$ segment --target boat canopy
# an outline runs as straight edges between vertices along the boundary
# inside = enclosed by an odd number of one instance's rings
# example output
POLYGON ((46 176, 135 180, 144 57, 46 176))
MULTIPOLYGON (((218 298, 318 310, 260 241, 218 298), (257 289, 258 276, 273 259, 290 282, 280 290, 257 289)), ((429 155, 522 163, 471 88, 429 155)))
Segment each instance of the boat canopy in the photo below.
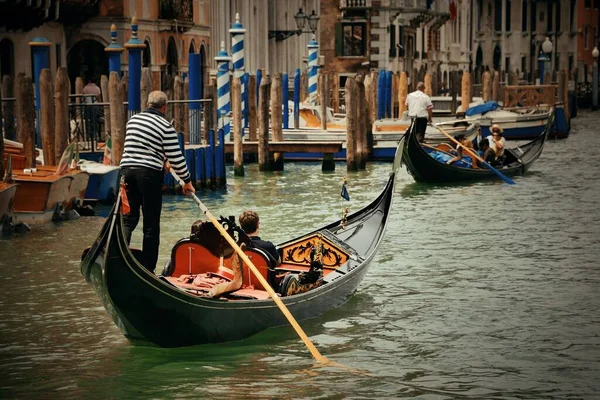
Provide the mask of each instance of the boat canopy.
POLYGON ((496 110, 496 109, 500 108, 500 105, 495 101, 491 101, 481 104, 468 108, 465 114, 467 116, 471 116, 475 115, 484 114, 487 112, 496 110))

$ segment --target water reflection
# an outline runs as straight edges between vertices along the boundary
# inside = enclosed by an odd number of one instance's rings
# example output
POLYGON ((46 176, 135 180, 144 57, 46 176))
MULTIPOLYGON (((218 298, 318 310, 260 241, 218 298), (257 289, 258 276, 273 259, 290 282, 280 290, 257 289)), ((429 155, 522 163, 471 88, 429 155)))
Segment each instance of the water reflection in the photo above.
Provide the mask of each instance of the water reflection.
MULTIPOLYGON (((140 348, 131 346, 114 325, 95 293, 79 274, 79 258, 83 249, 92 243, 104 220, 100 217, 49 225, 0 241, 0 398, 307 398, 594 398, 600 390, 600 339, 597 335, 600 275, 598 264, 600 257, 600 165, 594 162, 600 139, 594 128, 600 124, 600 116, 580 113, 570 139, 549 142, 534 167, 513 186, 494 181, 461 185, 429 185, 416 183, 403 167, 400 171, 390 221, 378 253, 358 291, 344 306, 300 325, 323 354, 336 362, 371 373, 365 376, 334 368, 314 368, 309 352, 290 327, 267 330, 242 342, 177 349, 140 348)), ((368 170, 350 175, 340 163, 333 174, 321 174, 319 164, 287 164, 284 172, 261 174, 254 165, 246 165, 246 177, 236 179, 228 169, 228 190, 199 194, 214 215, 237 216, 246 208, 256 209, 262 217, 261 234, 276 243, 340 218, 344 205, 355 211, 372 200, 384 186, 392 164, 370 164, 368 170), (341 181, 348 174, 351 203, 340 199, 341 181)), ((191 199, 174 196, 165 198, 160 256, 163 263, 175 241, 189 234, 190 225, 203 215, 191 199)), ((141 232, 135 231, 133 244, 141 245, 141 232)))

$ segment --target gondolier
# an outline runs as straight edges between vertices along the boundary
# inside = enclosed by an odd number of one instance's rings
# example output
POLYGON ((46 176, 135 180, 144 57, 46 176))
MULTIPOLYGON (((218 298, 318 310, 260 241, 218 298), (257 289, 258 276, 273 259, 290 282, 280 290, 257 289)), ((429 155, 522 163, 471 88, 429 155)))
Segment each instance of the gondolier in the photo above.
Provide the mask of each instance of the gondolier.
POLYGON ((160 241, 160 219, 162 204, 163 169, 166 159, 175 171, 185 182, 183 189, 184 194, 195 192, 185 160, 180 149, 176 131, 170 123, 164 117, 167 105, 167 95, 161 91, 152 91, 148 97, 148 109, 131 117, 126 126, 126 135, 121 163, 121 173, 125 180, 125 189, 131 212, 124 216, 125 237, 128 244, 131 239, 131 234, 138 224, 140 216, 140 207, 143 211, 143 264, 149 271, 153 272, 156 266, 160 241))
POLYGON ((418 141, 422 143, 423 142, 428 122, 432 123, 433 105, 429 96, 424 93, 425 85, 423 82, 417 82, 417 90, 409 94, 406 99, 406 105, 408 108, 408 115, 413 120, 416 125, 416 132, 418 141))

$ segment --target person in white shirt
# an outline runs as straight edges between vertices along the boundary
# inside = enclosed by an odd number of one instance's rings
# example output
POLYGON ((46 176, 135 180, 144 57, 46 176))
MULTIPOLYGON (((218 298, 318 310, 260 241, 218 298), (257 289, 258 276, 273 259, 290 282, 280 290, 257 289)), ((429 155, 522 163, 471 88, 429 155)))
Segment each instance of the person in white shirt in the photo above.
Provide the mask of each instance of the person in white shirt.
POLYGON ((496 124, 493 124, 490 129, 491 134, 487 137, 489 144, 489 148, 485 151, 483 159, 487 161, 493 161, 497 160, 504 155, 506 141, 504 137, 502 136, 503 130, 501 127, 496 124))
POLYGON ((423 82, 417 82, 417 90, 409 94, 406 99, 406 105, 408 108, 408 114, 411 119, 413 119, 416 125, 417 140, 422 143, 424 140, 427 123, 432 123, 433 105, 429 96, 424 93, 425 85, 423 82))

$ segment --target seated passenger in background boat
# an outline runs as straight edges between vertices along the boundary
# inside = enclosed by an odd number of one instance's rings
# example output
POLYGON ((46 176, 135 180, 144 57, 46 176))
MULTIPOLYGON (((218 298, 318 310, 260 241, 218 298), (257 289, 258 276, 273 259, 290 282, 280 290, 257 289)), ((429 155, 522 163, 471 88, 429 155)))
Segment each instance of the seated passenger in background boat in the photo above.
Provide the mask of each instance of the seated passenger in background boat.
POLYGON ((464 151, 463 147, 473 150, 473 144, 468 138, 464 138, 460 141, 460 145, 457 145, 456 150, 456 156, 447 161, 446 164, 451 164, 461 162, 460 166, 464 166, 466 164, 470 165, 473 168, 477 168, 476 162, 472 156, 468 151, 464 151))
POLYGON ((488 162, 489 161, 493 161, 494 157, 494 154, 489 152, 488 153, 492 160, 488 160, 485 158, 486 154, 486 152, 489 148, 489 142, 486 137, 479 142, 478 147, 478 152, 477 150, 478 155, 484 159, 484 161, 488 162))
POLYGON ((502 137, 503 129, 496 124, 493 124, 490 129, 492 135, 488 136, 489 148, 485 151, 483 159, 489 162, 490 160, 495 162, 501 159, 504 154, 506 140, 502 137))
POLYGON ((246 210, 239 217, 239 223, 241 227, 251 240, 251 246, 265 250, 275 261, 277 267, 281 262, 281 258, 273 242, 262 240, 259 235, 260 225, 260 220, 258 215, 255 211, 246 210))

